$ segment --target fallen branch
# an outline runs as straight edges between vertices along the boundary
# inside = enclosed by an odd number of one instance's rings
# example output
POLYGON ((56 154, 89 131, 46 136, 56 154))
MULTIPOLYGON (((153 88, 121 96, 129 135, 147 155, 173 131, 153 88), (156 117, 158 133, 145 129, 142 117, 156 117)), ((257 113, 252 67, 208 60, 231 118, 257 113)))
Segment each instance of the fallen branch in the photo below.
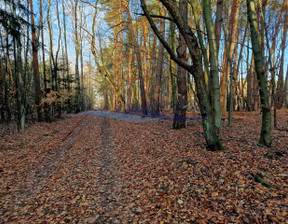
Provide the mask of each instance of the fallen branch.
POLYGON ((263 179, 265 177, 261 174, 260 173, 252 174, 254 173, 250 174, 253 176, 256 182, 260 183, 264 186, 268 188, 275 188, 277 187, 267 182, 263 179))

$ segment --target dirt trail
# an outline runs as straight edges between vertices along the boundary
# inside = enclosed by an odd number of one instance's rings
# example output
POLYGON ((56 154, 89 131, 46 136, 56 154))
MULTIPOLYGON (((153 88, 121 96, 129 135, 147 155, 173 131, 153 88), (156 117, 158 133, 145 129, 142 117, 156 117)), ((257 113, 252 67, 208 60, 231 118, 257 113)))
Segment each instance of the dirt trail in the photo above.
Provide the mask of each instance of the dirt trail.
MULTIPOLYGON (((81 223, 111 223, 109 213, 113 207, 117 206, 117 202, 121 197, 121 193, 117 188, 120 186, 117 177, 117 169, 114 162, 114 154, 115 146, 110 135, 110 127, 108 118, 85 115, 81 117, 72 130, 62 136, 52 149, 35 152, 36 154, 23 156, 23 158, 32 161, 14 172, 18 175, 24 171, 27 175, 22 175, 21 181, 17 182, 7 176, 7 185, 5 190, 3 185, 1 191, 2 200, 0 206, 0 223, 27 223, 32 221, 36 223, 40 220, 49 220, 49 216, 53 217, 58 213, 59 219, 63 214, 64 210, 69 207, 69 201, 65 201, 66 196, 71 200, 69 193, 75 194, 74 203, 78 204, 82 212, 89 207, 89 218, 82 217, 80 220, 67 212, 66 222, 77 223, 77 219, 81 223), (51 206, 54 202, 56 207, 52 209, 45 205, 51 206), (117 193, 117 200, 115 193, 117 193)), ((5 182, 2 178, 0 182, 5 182)))
MULTIPOLYGON (((240 114, 234 121, 234 125, 240 127, 232 129, 224 126, 221 135, 228 150, 217 154, 206 151, 201 126, 197 121, 183 130, 172 130, 170 121, 158 122, 141 122, 144 118, 137 122, 112 118, 106 116, 82 115, 73 116, 53 123, 37 123, 28 128, 26 132, 3 135, 0 139, 0 223, 32 224, 69 223, 98 224, 141 223, 256 223, 260 220, 264 223, 268 220, 278 223, 284 223, 288 219, 287 186, 288 161, 287 152, 281 157, 269 160, 266 155, 271 149, 257 147, 259 125, 261 120, 258 114, 240 114), (251 172, 263 174, 278 189, 268 189, 257 183, 249 176, 251 172)), ((272 130, 273 149, 287 150, 287 132, 272 130)), ((280 127, 287 123, 287 116, 282 114, 280 127)))
POLYGON ((77 137, 81 132, 84 128, 86 128, 88 123, 91 122, 91 118, 84 116, 82 120, 78 123, 77 127, 66 136, 64 137, 57 148, 56 152, 51 154, 41 166, 36 170, 34 179, 35 179, 32 190, 33 188, 37 186, 38 188, 41 187, 41 183, 46 180, 53 171, 58 167, 59 167, 59 161, 63 160, 63 157, 67 156, 68 151, 75 145, 77 137))
POLYGON ((110 223, 111 221, 107 215, 111 210, 117 203, 116 193, 117 189, 116 189, 120 184, 117 178, 117 167, 115 167, 115 156, 114 149, 115 151, 115 146, 111 137, 111 133, 109 121, 108 117, 103 117, 101 122, 101 131, 102 137, 101 142, 102 150, 99 158, 101 162, 100 171, 98 178, 99 189, 100 197, 100 203, 103 209, 103 211, 95 216, 95 223, 110 223))

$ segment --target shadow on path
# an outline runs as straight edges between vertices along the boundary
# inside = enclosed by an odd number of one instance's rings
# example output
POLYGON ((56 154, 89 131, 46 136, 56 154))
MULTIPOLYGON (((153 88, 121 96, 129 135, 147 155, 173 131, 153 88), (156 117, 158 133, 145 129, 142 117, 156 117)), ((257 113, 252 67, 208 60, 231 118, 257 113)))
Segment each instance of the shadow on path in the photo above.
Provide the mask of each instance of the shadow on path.
POLYGON ((111 223, 113 222, 110 219, 109 214, 113 208, 117 203, 116 194, 117 196, 117 183, 118 185, 117 176, 117 169, 114 156, 115 146, 111 137, 111 133, 109 120, 107 117, 103 117, 101 123, 101 137, 102 135, 101 144, 102 149, 99 160, 101 161, 101 165, 100 172, 98 179, 99 184, 100 204, 102 208, 102 212, 97 215, 94 223, 100 224, 111 223))
POLYGON ((89 111, 81 113, 83 114, 89 114, 97 116, 112 118, 116 120, 120 120, 134 122, 144 122, 155 121, 160 119, 160 117, 154 118, 149 117, 137 116, 129 114, 122 113, 116 112, 111 112, 98 110, 96 111, 89 111))

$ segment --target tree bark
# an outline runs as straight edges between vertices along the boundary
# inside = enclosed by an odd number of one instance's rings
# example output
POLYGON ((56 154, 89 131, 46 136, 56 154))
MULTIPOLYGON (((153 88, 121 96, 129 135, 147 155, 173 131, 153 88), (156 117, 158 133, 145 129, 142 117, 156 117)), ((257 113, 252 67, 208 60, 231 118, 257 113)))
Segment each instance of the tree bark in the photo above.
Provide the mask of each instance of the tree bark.
POLYGON ((219 52, 219 46, 221 38, 221 30, 223 19, 222 20, 223 8, 223 0, 217 0, 216 16, 215 25, 215 34, 216 42, 216 46, 217 56, 219 52))
POLYGON ((210 1, 208 0, 203 0, 203 9, 204 19, 206 27, 208 37, 209 47, 209 51, 210 55, 209 59, 210 63, 210 82, 212 87, 211 96, 212 107, 213 111, 213 115, 214 123, 216 128, 220 128, 221 126, 221 121, 220 100, 220 89, 219 82, 218 63, 217 46, 214 28, 212 25, 212 15, 210 1))
POLYGON ((0 54, 0 114, 1 118, 0 122, 4 122, 5 121, 4 102, 4 94, 5 96, 4 89, 5 77, 3 72, 2 65, 2 59, 0 54))
MULTIPOLYGON (((240 1, 238 0, 233 0, 232 8, 231 10, 228 31, 229 29, 228 38, 228 49, 227 49, 231 59, 232 57, 233 51, 237 34, 238 21, 239 11, 240 1)), ((224 48, 223 60, 222 65, 223 69, 223 73, 221 77, 221 79, 220 86, 221 84, 220 92, 220 96, 221 112, 223 116, 226 113, 227 109, 227 94, 228 80, 228 76, 230 73, 230 67, 228 63, 229 63, 227 57, 226 51, 224 48)))
POLYGON ((284 17, 283 36, 281 46, 282 54, 281 52, 280 67, 278 79, 277 90, 276 94, 277 98, 276 105, 277 109, 281 109, 284 105, 285 101, 285 96, 284 77, 284 60, 285 56, 286 40, 287 35, 288 19, 288 1, 286 0, 287 1, 283 1, 283 9, 285 13, 284 17))
POLYGON ((210 104, 203 70, 202 59, 202 55, 200 47, 199 47, 197 38, 190 28, 187 23, 184 22, 182 16, 178 7, 173 0, 160 0, 165 7, 166 7, 177 26, 185 41, 188 47, 191 58, 194 64, 191 66, 182 61, 175 55, 173 51, 160 33, 150 15, 146 7, 144 0, 141 0, 141 6, 153 30, 168 52, 173 60, 179 65, 186 69, 190 73, 194 76, 196 85, 197 95, 199 101, 205 140, 207 144, 207 149, 213 151, 222 150, 224 149, 220 140, 217 135, 215 126, 214 126, 212 109, 210 104))
POLYGON ((285 87, 286 91, 286 108, 288 108, 288 66, 287 64, 286 73, 285 87))
MULTIPOLYGON (((187 89, 187 71, 181 67, 182 66, 177 65, 177 78, 178 96, 175 113, 174 112, 173 127, 174 129, 178 129, 185 128, 186 126, 186 113, 188 104, 187 89)), ((187 47, 185 40, 182 35, 183 34, 179 34, 179 45, 177 49, 177 55, 180 60, 186 63, 187 63, 186 51, 187 47)), ((180 0, 179 5, 180 14, 182 15, 182 18, 185 23, 188 23, 188 4, 186 0, 180 0)))
MULTIPOLYGON (((160 97, 161 85, 163 70, 164 51, 164 47, 160 41, 159 43, 158 52, 156 69, 155 84, 155 88, 153 96, 152 104, 152 108, 151 115, 154 116, 159 116, 160 114, 160 97)), ((165 20, 161 19, 163 20, 160 20, 160 31, 165 38, 165 20)), ((164 9, 160 9, 161 13, 160 14, 161 16, 165 16, 165 12, 164 9)))
POLYGON ((191 0, 191 5, 194 18, 195 24, 197 31, 198 38, 199 44, 200 45, 203 56, 204 65, 205 77, 205 82, 209 91, 210 96, 211 94, 211 90, 212 88, 210 84, 209 86, 210 78, 209 63, 208 59, 207 50, 204 45, 204 40, 203 42, 202 34, 200 26, 199 17, 199 8, 196 3, 195 0, 191 0))
POLYGON ((254 0, 247 0, 247 7, 248 19, 250 26, 251 39, 252 43, 252 48, 254 56, 255 64, 255 68, 257 75, 259 87, 259 91, 261 104, 262 116, 262 123, 259 144, 263 145, 267 147, 271 147, 271 139, 270 135, 271 127, 271 115, 269 103, 269 97, 267 87, 267 81, 265 77, 265 64, 261 52, 260 44, 258 39, 259 33, 257 30, 257 24, 256 17, 255 4, 254 0))
MULTIPOLYGON (((175 113, 176 109, 177 101, 177 94, 176 92, 177 88, 175 80, 174 67, 174 61, 173 61, 170 56, 169 61, 169 67, 170 75, 171 93, 171 104, 170 108, 172 108, 174 113, 175 113)), ((169 29, 170 35, 170 39, 169 41, 172 49, 174 52, 174 45, 175 29, 175 25, 171 20, 169 29)))
POLYGON ((124 9, 128 17, 128 28, 130 32, 132 42, 135 49, 136 59, 137 60, 138 74, 140 84, 141 100, 141 104, 142 112, 145 116, 146 115, 148 114, 147 106, 146 95, 144 84, 143 72, 141 58, 140 50, 138 45, 136 37, 133 29, 132 18, 128 7, 128 3, 126 3, 124 7, 124 9))
POLYGON ((81 111, 81 87, 80 82, 79 65, 80 47, 79 37, 78 32, 78 17, 77 13, 78 3, 79 0, 77 0, 75 1, 74 10, 74 29, 75 47, 75 86, 76 90, 75 97, 75 112, 77 113, 81 111))
POLYGON ((29 0, 30 4, 31 17, 32 33, 32 43, 33 59, 34 79, 35 100, 35 104, 37 109, 37 113, 38 121, 40 121, 42 120, 41 111, 41 105, 40 107, 41 100, 41 96, 40 77, 39 72, 38 53, 38 41, 36 35, 36 29, 34 19, 33 0, 29 0))

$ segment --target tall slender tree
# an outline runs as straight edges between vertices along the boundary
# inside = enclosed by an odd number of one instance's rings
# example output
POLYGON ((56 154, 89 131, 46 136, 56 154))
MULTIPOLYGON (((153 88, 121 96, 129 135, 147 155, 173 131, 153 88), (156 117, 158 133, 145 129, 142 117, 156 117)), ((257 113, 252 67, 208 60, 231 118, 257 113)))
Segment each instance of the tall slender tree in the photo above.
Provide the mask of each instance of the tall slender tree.
MULTIPOLYGON (((162 83, 163 68, 164 52, 164 47, 161 42, 159 43, 158 52, 157 63, 156 67, 155 86, 152 103, 152 112, 151 112, 153 116, 159 116, 160 112, 160 94, 162 83)), ((165 20, 161 19, 163 20, 160 20, 160 29, 159 29, 163 36, 165 36, 165 20)), ((160 10, 160 12, 161 16, 165 16, 165 11, 162 7, 160 10)))
POLYGON ((133 44, 133 46, 135 50, 137 64, 138 70, 138 74, 140 86, 141 103, 142 113, 145 115, 147 115, 148 111, 147 107, 146 94, 144 85, 143 70, 142 66, 141 55, 139 47, 133 27, 132 21, 132 17, 129 8, 129 2, 125 0, 125 5, 124 3, 123 7, 128 17, 127 25, 128 25, 129 32, 131 36, 131 40, 133 44))
POLYGON ((247 11, 248 19, 250 26, 251 39, 254 58, 255 64, 255 68, 257 75, 259 86, 259 91, 261 104, 262 118, 262 123, 259 144, 269 147, 271 147, 271 138, 270 134, 271 130, 271 115, 269 102, 269 98, 267 86, 267 81, 265 75, 265 63, 261 52, 260 43, 258 38, 260 33, 257 30, 257 26, 256 13, 255 4, 254 0, 247 0, 247 11))
POLYGON ((217 45, 215 33, 212 21, 212 12, 210 2, 209 0, 204 0, 202 1, 203 7, 203 14, 207 32, 209 45, 209 51, 210 55, 209 59, 210 63, 210 75, 209 84, 211 84, 212 88, 211 95, 211 99, 213 111, 213 115, 214 123, 217 128, 221 128, 221 121, 220 100, 220 90, 219 81, 218 62, 217 45))
MULTIPOLYGON (((187 71, 179 65, 177 65, 177 83, 178 91, 176 108, 174 115, 173 124, 173 128, 178 129, 185 128, 186 126, 186 112, 188 107, 187 84, 187 71)), ((184 37, 180 33, 179 36, 179 45, 177 49, 177 55, 179 59, 185 63, 187 63, 187 45, 186 45, 184 37)), ((183 21, 188 24, 188 2, 185 0, 180 0, 179 5, 179 9, 182 16, 183 21)))
POLYGON ((32 42, 33 60, 34 78, 35 97, 35 104, 37 108, 37 111, 38 121, 40 121, 42 120, 41 111, 41 105, 40 107, 41 100, 41 96, 40 77, 39 72, 38 53, 38 41, 36 35, 36 28, 34 20, 34 19, 33 0, 29 0, 30 4, 31 17, 32 33, 32 42))

